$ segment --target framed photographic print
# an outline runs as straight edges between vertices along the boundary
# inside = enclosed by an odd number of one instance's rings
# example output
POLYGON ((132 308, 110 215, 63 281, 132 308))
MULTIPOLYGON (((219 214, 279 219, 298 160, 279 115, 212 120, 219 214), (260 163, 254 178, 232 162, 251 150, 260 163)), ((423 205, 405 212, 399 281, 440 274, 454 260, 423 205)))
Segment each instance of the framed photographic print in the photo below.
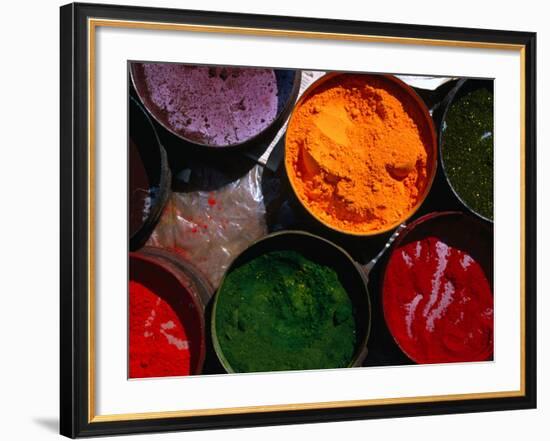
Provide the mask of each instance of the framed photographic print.
POLYGON ((70 437, 533 408, 536 404, 536 269, 535 33, 70 3, 61 12, 61 433, 70 437))

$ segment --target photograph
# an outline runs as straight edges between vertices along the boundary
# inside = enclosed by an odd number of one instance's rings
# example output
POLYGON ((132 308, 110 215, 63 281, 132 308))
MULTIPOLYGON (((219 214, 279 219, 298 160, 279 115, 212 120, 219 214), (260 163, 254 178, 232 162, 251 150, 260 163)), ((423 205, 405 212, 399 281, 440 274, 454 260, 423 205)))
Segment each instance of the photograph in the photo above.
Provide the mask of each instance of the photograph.
POLYGON ((484 361, 493 359, 493 79, 418 76, 131 61, 129 66, 128 119, 129 184, 128 377, 132 379, 156 377, 484 361))

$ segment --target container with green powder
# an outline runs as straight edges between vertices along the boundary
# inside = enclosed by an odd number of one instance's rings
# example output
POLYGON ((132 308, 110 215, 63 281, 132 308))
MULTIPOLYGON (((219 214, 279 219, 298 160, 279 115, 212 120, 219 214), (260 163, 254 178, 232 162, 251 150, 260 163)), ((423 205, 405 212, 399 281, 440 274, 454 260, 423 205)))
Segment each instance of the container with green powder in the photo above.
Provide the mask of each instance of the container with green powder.
POLYGON ((360 364, 366 355, 366 346, 370 325, 370 303, 364 277, 358 267, 346 252, 329 241, 305 232, 285 231, 267 236, 244 251, 229 268, 216 295, 212 317, 212 332, 214 347, 220 361, 228 372, 266 372, 273 371, 342 368, 360 364))
POLYGON ((493 80, 461 80, 455 89, 451 92, 449 104, 442 119, 440 134, 440 156, 444 172, 451 187, 456 195, 465 206, 479 216, 486 220, 493 221, 493 128, 494 124, 493 95, 493 80))

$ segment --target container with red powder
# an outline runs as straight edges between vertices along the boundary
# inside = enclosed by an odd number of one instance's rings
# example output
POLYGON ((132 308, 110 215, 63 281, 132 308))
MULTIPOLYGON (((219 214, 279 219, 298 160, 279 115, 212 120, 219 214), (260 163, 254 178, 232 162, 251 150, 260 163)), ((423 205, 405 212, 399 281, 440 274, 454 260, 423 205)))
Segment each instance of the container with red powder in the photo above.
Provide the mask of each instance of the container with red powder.
POLYGON ((212 293, 207 282, 203 281, 200 275, 187 264, 178 264, 178 256, 173 256, 167 251, 146 248, 139 252, 130 254, 129 311, 129 378, 136 378, 182 376, 201 373, 205 355, 205 331, 204 306, 208 296, 212 293))
POLYGON ((382 300, 386 324, 399 347, 413 361, 419 363, 437 363, 482 361, 490 359, 493 353, 493 240, 492 227, 487 223, 460 212, 444 212, 429 214, 418 219, 406 227, 393 245, 383 277, 382 300))

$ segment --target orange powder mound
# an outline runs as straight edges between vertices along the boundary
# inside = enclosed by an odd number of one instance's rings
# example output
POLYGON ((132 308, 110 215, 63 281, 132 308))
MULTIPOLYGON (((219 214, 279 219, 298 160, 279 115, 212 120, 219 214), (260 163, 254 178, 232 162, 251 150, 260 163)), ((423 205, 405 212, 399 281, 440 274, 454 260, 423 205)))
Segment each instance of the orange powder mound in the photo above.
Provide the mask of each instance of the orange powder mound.
POLYGON ((427 166, 432 151, 427 122, 413 99, 387 79, 370 75, 341 74, 318 86, 294 111, 286 134, 286 168, 293 187, 299 199, 317 219, 339 230, 356 234, 366 234, 389 228, 406 219, 425 192, 431 177, 427 166))

